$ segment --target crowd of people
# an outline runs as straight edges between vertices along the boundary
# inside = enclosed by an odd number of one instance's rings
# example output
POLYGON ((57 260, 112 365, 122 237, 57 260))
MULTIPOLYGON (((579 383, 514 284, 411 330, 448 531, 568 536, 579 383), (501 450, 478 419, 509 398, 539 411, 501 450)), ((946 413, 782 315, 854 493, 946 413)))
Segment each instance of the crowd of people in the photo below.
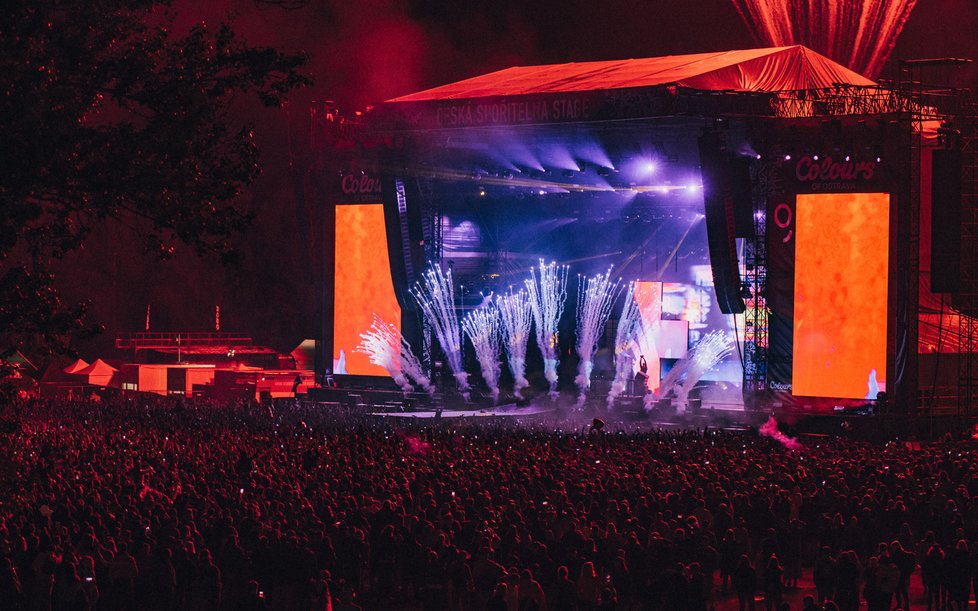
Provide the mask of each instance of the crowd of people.
POLYGON ((965 440, 929 444, 871 443, 829 438, 805 441, 798 451, 750 432, 630 430, 564 431, 549 424, 481 419, 477 422, 368 418, 331 406, 298 403, 221 405, 130 397, 100 401, 41 399, 6 404, 0 412, 0 603, 12 610, 245 609, 435 609, 493 611, 632 609, 706 610, 735 596, 740 609, 785 609, 784 595, 807 571, 817 588, 804 609, 907 609, 909 577, 918 570, 927 592, 927 609, 966 609, 978 569, 978 458, 965 440))

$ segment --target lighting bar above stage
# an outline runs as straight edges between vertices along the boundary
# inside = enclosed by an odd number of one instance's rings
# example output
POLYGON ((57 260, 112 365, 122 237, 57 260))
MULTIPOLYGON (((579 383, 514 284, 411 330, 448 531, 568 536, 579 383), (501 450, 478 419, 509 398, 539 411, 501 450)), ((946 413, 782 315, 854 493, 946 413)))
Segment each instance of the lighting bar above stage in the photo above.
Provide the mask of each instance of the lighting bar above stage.
POLYGON ((444 168, 435 169, 414 167, 394 169, 396 175, 421 177, 449 182, 469 182, 481 185, 525 188, 540 194, 551 193, 614 193, 631 194, 642 193, 667 194, 675 192, 698 191, 702 188, 701 184, 694 183, 678 185, 669 183, 651 184, 640 184, 618 187, 610 185, 599 185, 558 181, 524 177, 510 173, 504 176, 495 176, 487 174, 469 172, 444 168))

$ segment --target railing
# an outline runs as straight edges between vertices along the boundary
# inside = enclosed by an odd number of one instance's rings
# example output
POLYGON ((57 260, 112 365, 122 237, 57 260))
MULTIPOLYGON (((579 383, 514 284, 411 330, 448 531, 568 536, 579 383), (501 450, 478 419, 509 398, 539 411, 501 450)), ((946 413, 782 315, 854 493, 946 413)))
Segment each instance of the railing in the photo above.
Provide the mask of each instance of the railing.
POLYGON ((252 337, 236 333, 206 332, 140 332, 116 336, 115 345, 117 349, 129 349, 133 350, 169 348, 186 348, 208 346, 251 345, 252 337))

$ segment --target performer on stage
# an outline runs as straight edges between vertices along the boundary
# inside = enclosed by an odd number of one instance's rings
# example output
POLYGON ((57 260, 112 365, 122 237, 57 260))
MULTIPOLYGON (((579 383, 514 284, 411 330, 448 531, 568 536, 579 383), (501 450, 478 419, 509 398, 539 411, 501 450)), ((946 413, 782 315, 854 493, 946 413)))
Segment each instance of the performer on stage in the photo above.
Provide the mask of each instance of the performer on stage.
POLYGON ((639 372, 636 373, 635 378, 635 390, 644 395, 647 388, 648 370, 648 365, 644 355, 640 355, 639 362, 639 372))

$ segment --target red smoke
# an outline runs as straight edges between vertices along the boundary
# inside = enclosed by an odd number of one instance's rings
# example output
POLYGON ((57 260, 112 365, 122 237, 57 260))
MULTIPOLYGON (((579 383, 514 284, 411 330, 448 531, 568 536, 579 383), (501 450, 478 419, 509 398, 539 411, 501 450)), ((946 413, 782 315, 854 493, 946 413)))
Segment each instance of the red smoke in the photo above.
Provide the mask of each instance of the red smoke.
POLYGON ((769 416, 768 420, 760 427, 759 431, 762 436, 770 437, 780 443, 789 450, 794 451, 802 451, 802 444, 795 438, 787 436, 778 429, 778 423, 773 416, 769 416))

